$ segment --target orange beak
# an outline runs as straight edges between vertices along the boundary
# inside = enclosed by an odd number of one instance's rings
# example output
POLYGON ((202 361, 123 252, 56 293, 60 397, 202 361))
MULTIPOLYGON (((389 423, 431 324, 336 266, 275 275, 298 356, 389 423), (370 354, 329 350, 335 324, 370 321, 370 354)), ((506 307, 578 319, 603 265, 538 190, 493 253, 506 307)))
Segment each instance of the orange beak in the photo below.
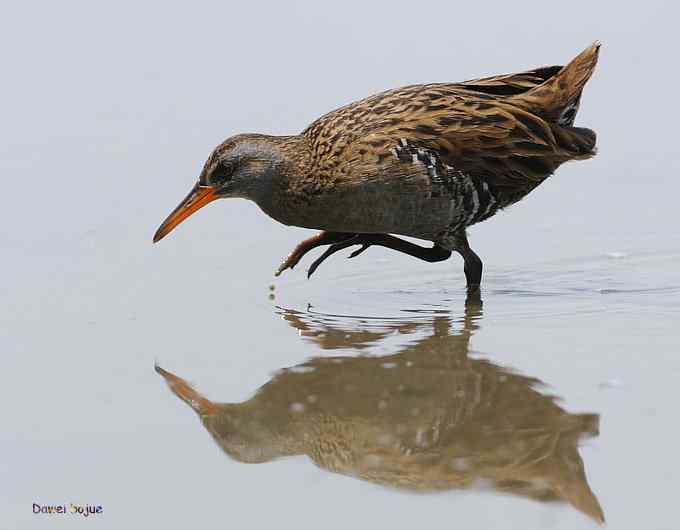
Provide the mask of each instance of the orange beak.
POLYGON ((154 235, 153 242, 156 243, 164 237, 185 219, 198 210, 209 203, 219 198, 217 192, 217 188, 200 185, 198 182, 187 196, 175 209, 160 226, 154 235))

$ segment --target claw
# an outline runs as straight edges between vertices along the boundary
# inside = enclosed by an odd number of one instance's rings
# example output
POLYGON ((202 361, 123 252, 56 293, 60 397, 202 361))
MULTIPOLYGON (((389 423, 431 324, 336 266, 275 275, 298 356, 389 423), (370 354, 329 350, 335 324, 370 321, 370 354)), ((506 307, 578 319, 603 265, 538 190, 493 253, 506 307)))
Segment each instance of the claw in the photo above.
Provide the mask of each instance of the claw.
POLYGON ((276 278, 281 275, 281 273, 288 269, 292 270, 299 261, 302 256, 298 252, 294 252, 289 255, 279 267, 275 273, 276 278))
POLYGON ((351 253, 348 257, 348 259, 355 258, 369 248, 370 244, 363 244, 361 248, 351 253))

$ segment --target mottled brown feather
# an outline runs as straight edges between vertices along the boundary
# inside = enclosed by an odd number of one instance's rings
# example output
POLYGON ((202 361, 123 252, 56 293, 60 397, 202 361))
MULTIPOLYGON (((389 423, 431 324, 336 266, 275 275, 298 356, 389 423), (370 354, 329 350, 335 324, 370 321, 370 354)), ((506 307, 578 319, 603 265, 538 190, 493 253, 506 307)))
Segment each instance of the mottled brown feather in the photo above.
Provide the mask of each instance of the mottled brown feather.
POLYGON ((386 91, 328 113, 311 124, 302 134, 310 143, 314 165, 310 177, 323 181, 363 181, 386 177, 398 178, 404 175, 404 168, 400 171, 388 164, 382 165, 391 149, 403 139, 428 149, 434 149, 447 164, 470 173, 486 176, 500 186, 530 188, 567 160, 588 158, 594 154, 595 136, 592 131, 562 126, 555 123, 562 108, 577 98, 595 66, 599 44, 594 44, 565 67, 547 67, 517 74, 509 74, 459 83, 441 83, 409 86, 386 91))

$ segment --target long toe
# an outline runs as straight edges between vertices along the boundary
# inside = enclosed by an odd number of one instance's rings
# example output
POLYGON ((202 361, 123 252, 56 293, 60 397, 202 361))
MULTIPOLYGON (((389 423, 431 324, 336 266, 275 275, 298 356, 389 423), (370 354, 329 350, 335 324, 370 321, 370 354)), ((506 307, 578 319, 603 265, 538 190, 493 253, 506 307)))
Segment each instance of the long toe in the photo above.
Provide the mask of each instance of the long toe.
POLYGON ((354 245, 358 243, 355 236, 345 241, 331 245, 320 257, 315 260, 309 268, 307 273, 307 277, 310 278, 311 276, 326 259, 332 255, 344 249, 354 245))
POLYGON ((299 261, 301 257, 294 252, 293 252, 284 260, 275 273, 277 277, 281 275, 281 273, 288 269, 292 270, 299 261))
POLYGON ((366 250, 372 245, 368 244, 363 244, 362 247, 357 250, 352 252, 348 257, 348 259, 355 258, 366 250))

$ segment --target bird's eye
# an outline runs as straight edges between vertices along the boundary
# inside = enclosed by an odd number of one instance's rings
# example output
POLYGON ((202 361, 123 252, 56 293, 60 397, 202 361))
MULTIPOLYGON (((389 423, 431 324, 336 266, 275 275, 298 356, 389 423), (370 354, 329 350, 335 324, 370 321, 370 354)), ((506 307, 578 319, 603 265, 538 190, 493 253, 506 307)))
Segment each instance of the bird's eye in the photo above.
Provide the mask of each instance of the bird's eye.
POLYGON ((233 173, 233 167, 231 163, 227 162, 222 162, 217 165, 213 171, 211 176, 211 180, 216 184, 220 184, 230 179, 233 173))

